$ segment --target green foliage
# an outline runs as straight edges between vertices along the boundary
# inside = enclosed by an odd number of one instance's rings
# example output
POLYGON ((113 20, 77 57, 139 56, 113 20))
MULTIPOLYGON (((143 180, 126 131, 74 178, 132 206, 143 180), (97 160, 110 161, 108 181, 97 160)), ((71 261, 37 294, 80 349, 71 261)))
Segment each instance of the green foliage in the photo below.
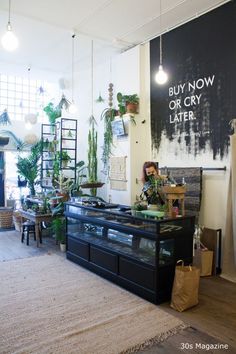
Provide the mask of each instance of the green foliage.
POLYGON ((87 169, 87 166, 85 166, 85 162, 81 160, 77 163, 76 164, 76 173, 77 171, 76 181, 71 187, 71 192, 72 196, 77 196, 82 195, 81 185, 83 181, 84 178, 86 178, 85 170, 87 169))
POLYGON ((40 169, 39 162, 41 155, 42 143, 41 141, 37 143, 31 148, 31 152, 28 157, 24 157, 18 156, 18 160, 16 164, 19 175, 23 177, 27 180, 30 190, 31 195, 35 195, 35 183, 37 183, 37 177, 38 179, 40 169))
POLYGON ((112 124, 114 120, 116 115, 118 114, 117 110, 111 108, 107 108, 102 112, 101 116, 101 120, 104 120, 104 137, 103 148, 102 159, 104 167, 105 172, 106 171, 108 167, 109 158, 111 154, 111 150, 113 141, 112 124))
POLYGON ((117 93, 117 98, 119 110, 121 116, 126 113, 126 105, 130 103, 135 104, 139 104, 139 98, 137 94, 129 95, 124 95, 120 92, 117 93))
POLYGON ((26 143, 22 140, 17 137, 14 133, 8 130, 1 130, 0 133, 1 134, 8 136, 11 138, 12 138, 13 143, 18 151, 22 151, 25 148, 31 146, 27 143, 26 143))
POLYGON ((46 114, 47 114, 50 124, 53 125, 55 124, 57 118, 61 117, 61 108, 58 106, 53 106, 55 105, 51 102, 49 102, 43 109, 46 114))
POLYGON ((88 134, 88 148, 89 146, 88 153, 88 182, 91 183, 96 182, 97 180, 97 163, 98 165, 97 158, 97 130, 96 132, 94 125, 95 125, 95 121, 94 118, 91 122, 91 127, 88 134))
POLYGON ((53 231, 55 235, 56 240, 60 242, 61 243, 65 243, 66 241, 66 230, 65 225, 66 225, 64 216, 58 216, 54 218, 53 218, 52 222, 52 226, 51 226, 53 231))
POLYGON ((71 158, 67 151, 66 150, 62 150, 61 155, 60 153, 61 160, 66 161, 70 161, 71 159, 71 158))

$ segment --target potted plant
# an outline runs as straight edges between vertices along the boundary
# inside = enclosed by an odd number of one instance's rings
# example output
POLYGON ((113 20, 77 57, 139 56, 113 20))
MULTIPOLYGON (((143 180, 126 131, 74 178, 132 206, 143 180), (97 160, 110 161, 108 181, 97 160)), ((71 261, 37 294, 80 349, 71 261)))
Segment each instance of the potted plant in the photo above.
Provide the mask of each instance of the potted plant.
POLYGON ((71 157, 70 156, 66 150, 62 150, 60 155, 62 168, 66 168, 67 167, 69 162, 71 161, 71 157))
POLYGON ((21 177, 24 177, 27 182, 30 189, 30 193, 32 196, 35 195, 35 185, 37 182, 37 178, 39 175, 39 162, 41 155, 42 144, 41 141, 37 143, 31 148, 31 151, 28 157, 24 157, 18 156, 18 160, 16 164, 17 168, 17 171, 21 177))
POLYGON ((90 192, 92 196, 96 196, 97 188, 102 187, 104 183, 99 182, 97 178, 97 168, 98 164, 97 157, 97 132, 95 129, 95 119, 92 115, 90 118, 90 122, 91 128, 89 129, 88 138, 88 164, 87 168, 88 172, 88 181, 81 185, 82 188, 90 188, 90 192))
POLYGON ((65 217, 61 215, 57 215, 59 216, 54 217, 52 221, 52 229, 55 235, 55 239, 59 242, 61 251, 64 252, 66 251, 66 229, 65 225, 66 225, 65 221, 65 217))
POLYGON ((47 114, 49 121, 52 127, 55 123, 57 118, 61 117, 61 108, 58 106, 53 106, 55 105, 51 102, 49 102, 43 109, 43 111, 47 114))
POLYGON ((124 95, 120 92, 117 93, 117 98, 119 110, 119 112, 121 116, 126 113, 137 113, 137 111, 139 103, 139 98, 137 94, 128 95, 124 95))
POLYGON ((126 108, 126 112, 129 113, 137 113, 139 102, 139 98, 137 94, 132 94, 134 95, 127 95, 125 96, 126 108))

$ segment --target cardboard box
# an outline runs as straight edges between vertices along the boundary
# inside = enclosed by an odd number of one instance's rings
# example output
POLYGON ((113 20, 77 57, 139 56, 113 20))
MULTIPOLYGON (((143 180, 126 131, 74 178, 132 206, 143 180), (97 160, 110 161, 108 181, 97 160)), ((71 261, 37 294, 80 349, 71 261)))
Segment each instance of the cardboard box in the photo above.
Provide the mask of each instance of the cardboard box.
POLYGON ((200 276, 208 276, 212 275, 213 254, 213 251, 207 250, 195 250, 195 254, 193 258, 193 263, 196 267, 200 268, 200 276))

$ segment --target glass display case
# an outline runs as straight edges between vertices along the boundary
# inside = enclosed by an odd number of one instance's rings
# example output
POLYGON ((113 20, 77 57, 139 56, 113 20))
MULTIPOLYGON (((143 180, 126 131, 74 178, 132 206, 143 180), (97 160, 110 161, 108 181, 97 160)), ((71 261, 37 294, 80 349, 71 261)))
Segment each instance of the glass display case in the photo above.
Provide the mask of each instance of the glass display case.
POLYGON ((154 303, 160 303, 170 299, 176 261, 182 258, 186 264, 192 263, 192 250, 194 227, 194 216, 186 216, 172 219, 168 218, 157 219, 142 217, 135 217, 121 210, 123 208, 103 209, 82 205, 72 202, 67 202, 65 208, 65 212, 67 223, 67 258, 97 273, 154 303))

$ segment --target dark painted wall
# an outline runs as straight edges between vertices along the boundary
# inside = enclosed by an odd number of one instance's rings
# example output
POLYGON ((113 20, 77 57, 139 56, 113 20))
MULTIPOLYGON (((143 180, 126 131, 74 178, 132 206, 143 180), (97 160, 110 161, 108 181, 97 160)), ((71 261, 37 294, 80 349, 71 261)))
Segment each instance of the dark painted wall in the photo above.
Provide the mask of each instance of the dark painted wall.
POLYGON ((152 147, 158 151, 161 143, 161 133, 165 133, 168 139, 184 146, 185 152, 191 155, 196 155, 210 145, 213 159, 219 158, 223 159, 228 153, 230 128, 229 121, 236 116, 236 4, 234 0, 170 32, 163 35, 163 64, 169 75, 169 82, 163 86, 157 85, 154 79, 159 63, 159 37, 150 42, 151 94, 151 123, 152 147))

